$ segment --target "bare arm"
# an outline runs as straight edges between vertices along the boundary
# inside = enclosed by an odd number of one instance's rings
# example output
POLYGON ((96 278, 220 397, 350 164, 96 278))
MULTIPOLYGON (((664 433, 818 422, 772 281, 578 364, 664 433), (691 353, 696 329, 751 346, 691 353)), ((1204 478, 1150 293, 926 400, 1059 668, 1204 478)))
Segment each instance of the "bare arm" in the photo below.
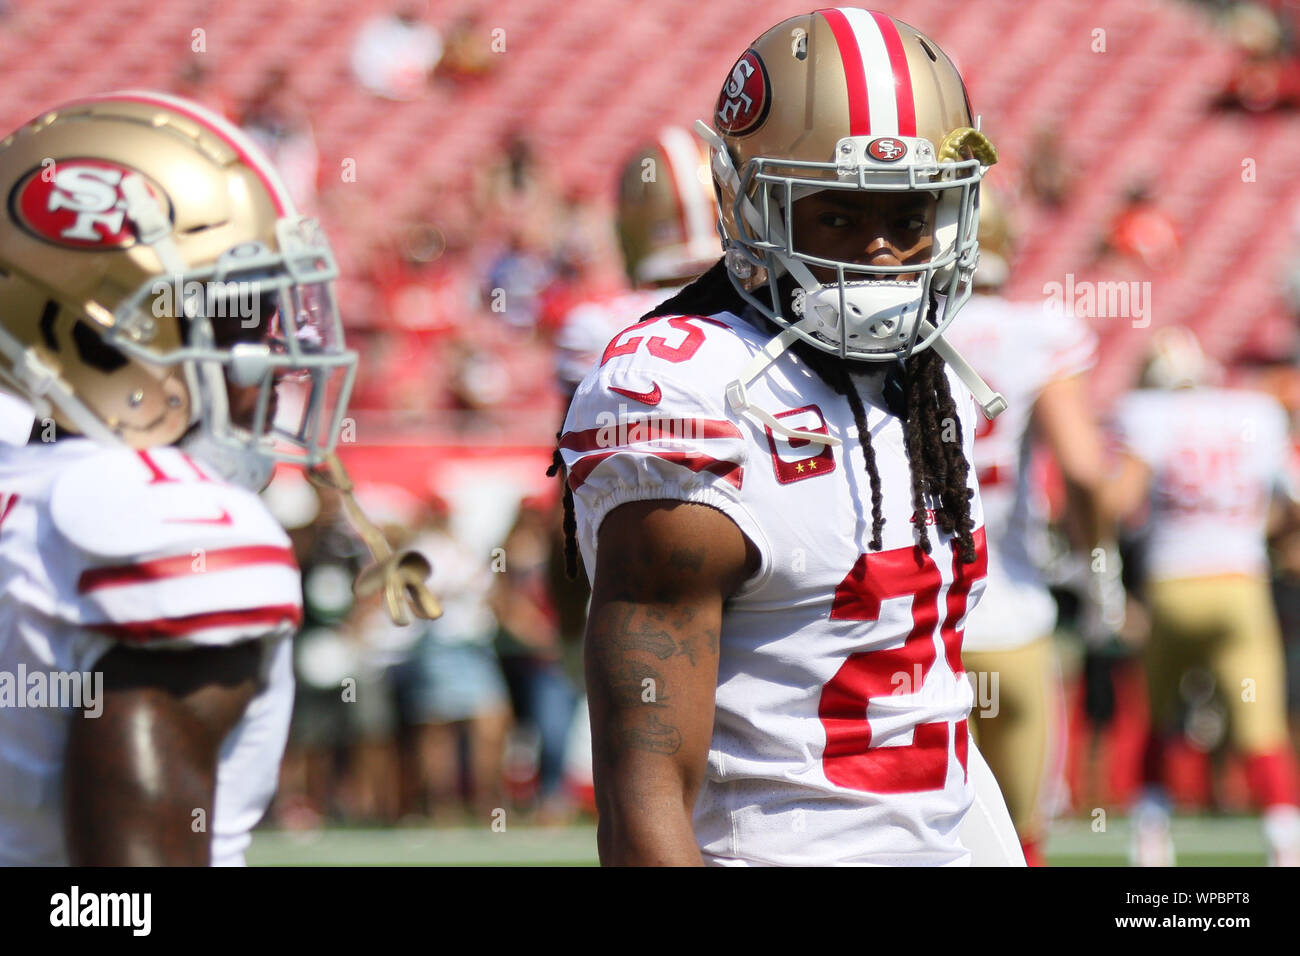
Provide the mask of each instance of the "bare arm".
POLYGON ((1053 381, 1043 388, 1034 406, 1035 426, 1051 451, 1061 471, 1069 501, 1069 513, 1076 520, 1068 530, 1075 548, 1086 551, 1113 536, 1113 522, 1108 519, 1103 496, 1104 453, 1101 432, 1089 405, 1083 378, 1077 375, 1053 381))
POLYGON ((64 789, 64 811, 70 861, 75 865, 208 865, 219 746, 257 691, 261 646, 251 641, 237 646, 166 652, 117 647, 97 664, 103 675, 103 709, 99 717, 74 716, 68 740, 64 789), (203 827, 196 832, 196 810, 202 810, 203 827))
POLYGON ((606 865, 698 865, 702 862, 691 824, 694 803, 703 780, 713 728, 723 602, 758 565, 757 553, 730 518, 708 506, 665 501, 650 501, 620 505, 605 518, 599 534, 598 559, 586 638, 585 659, 593 743, 593 770, 599 818, 598 839, 601 862, 606 865))

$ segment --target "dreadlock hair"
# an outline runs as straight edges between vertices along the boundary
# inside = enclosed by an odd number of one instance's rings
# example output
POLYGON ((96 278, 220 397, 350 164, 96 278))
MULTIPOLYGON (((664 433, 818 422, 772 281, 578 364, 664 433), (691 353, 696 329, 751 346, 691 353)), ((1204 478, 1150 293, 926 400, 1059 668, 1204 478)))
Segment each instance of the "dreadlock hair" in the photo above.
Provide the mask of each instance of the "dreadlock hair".
POLYGON ((548 477, 554 477, 558 475, 563 483, 563 529, 565 537, 564 553, 566 577, 571 581, 578 577, 578 550, 576 540, 576 521, 572 490, 568 483, 559 443, 562 438, 562 432, 556 432, 557 444, 553 452, 552 464, 548 468, 546 473, 548 477))
MULTIPOLYGON (((928 555, 932 550, 924 498, 930 494, 938 503, 933 520, 942 532, 954 537, 960 562, 970 564, 976 560, 970 504, 972 493, 967 486, 970 465, 963 453, 961 426, 941 357, 929 349, 912 355, 897 367, 902 414, 905 445, 911 479, 912 516, 918 547, 928 555), (945 431, 953 439, 945 442, 945 431)), ((882 550, 883 505, 881 483, 863 402, 851 377, 849 364, 798 339, 790 348, 825 384, 847 399, 857 428, 871 491, 872 531, 869 548, 882 550)), ((732 284, 723 258, 687 286, 642 317, 642 321, 662 315, 710 315, 724 311, 745 314, 746 304, 732 284)), ((571 533, 572 494, 565 482, 566 556, 577 548, 571 533)), ((557 447, 549 475, 564 468, 557 447)), ((931 313, 936 309, 935 295, 931 292, 931 313)))

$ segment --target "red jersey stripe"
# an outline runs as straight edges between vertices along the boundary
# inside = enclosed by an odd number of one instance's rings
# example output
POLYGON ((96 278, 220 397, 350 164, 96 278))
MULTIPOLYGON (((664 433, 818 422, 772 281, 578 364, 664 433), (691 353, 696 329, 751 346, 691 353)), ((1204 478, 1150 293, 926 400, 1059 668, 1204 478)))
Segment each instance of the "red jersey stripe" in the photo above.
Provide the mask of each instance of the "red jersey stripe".
POLYGON ((85 570, 78 580, 78 592, 82 594, 101 589, 133 585, 142 583, 255 565, 276 564, 296 568, 296 560, 292 549, 274 546, 244 546, 167 557, 126 565, 101 567, 85 570))
POLYGON ((296 627, 301 623, 302 611, 299 605, 276 605, 230 611, 209 612, 181 617, 122 623, 108 623, 88 625, 89 629, 124 641, 141 642, 181 637, 203 630, 228 627, 265 625, 269 628, 286 621, 296 627))
MULTIPOLYGON (((738 489, 742 487, 743 475, 743 467, 734 462, 717 459, 709 456, 682 452, 663 452, 641 451, 638 453, 650 455, 684 466, 695 472, 707 471, 720 476, 738 489)), ((570 488, 576 491, 599 463, 619 452, 614 450, 599 454, 587 456, 579 461, 570 469, 568 481, 570 488)))

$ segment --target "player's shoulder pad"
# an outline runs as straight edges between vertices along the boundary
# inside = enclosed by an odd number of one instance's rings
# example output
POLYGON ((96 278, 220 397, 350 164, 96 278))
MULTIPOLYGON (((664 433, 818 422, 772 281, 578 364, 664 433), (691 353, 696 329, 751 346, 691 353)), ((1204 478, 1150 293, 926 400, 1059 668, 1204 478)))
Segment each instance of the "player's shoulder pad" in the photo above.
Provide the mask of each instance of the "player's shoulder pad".
POLYGON ((225 482, 177 448, 164 447, 141 451, 109 448, 73 463, 53 483, 49 504, 51 520, 61 537, 90 559, 118 561, 187 552, 195 548, 210 549, 266 546, 288 548, 288 536, 256 495, 245 489, 225 482))

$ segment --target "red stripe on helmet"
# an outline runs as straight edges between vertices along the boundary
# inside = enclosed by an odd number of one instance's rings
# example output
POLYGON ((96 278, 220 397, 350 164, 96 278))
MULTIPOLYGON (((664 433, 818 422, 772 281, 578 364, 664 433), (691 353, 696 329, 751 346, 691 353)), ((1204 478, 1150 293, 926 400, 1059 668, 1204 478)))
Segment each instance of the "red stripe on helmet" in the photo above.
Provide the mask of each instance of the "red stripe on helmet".
POLYGON ((844 69, 848 100, 849 123, 850 127, 849 134, 855 136, 870 134, 870 117, 866 78, 862 60, 862 55, 852 28, 844 14, 839 9, 829 8, 817 11, 826 21, 830 27, 837 43, 844 69))

